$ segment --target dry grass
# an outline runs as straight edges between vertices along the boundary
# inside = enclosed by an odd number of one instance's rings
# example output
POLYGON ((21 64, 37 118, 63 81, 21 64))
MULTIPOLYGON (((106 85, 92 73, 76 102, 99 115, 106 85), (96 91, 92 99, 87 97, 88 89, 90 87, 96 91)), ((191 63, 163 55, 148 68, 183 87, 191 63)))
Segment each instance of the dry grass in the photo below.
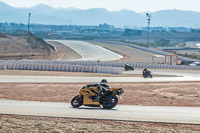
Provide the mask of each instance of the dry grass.
POLYGON ((200 126, 198 125, 175 124, 155 123, 134 122, 120 121, 114 121, 92 120, 71 119, 61 118, 53 118, 41 117, 19 116, 11 116, 1 115, 0 118, 0 132, 2 133, 15 132, 19 133, 24 132, 24 133, 37 132, 44 133, 48 132, 53 133, 65 133, 63 132, 70 133, 109 133, 134 133, 132 132, 139 133, 192 133, 196 133, 200 132, 200 126))
MULTIPOLYGON (((170 82, 166 83, 109 83, 113 87, 118 87, 123 88, 125 92, 123 96, 123 100, 119 102, 119 104, 132 105, 137 105, 160 106, 195 106, 200 107, 200 82, 170 82)), ((18 83, 10 84, 9 83, 5 84, 0 83, 0 99, 4 99, 23 100, 31 101, 54 102, 71 102, 71 99, 78 94, 79 89, 86 85, 82 83, 76 84, 70 84, 72 83, 64 84, 22 84, 18 83)))

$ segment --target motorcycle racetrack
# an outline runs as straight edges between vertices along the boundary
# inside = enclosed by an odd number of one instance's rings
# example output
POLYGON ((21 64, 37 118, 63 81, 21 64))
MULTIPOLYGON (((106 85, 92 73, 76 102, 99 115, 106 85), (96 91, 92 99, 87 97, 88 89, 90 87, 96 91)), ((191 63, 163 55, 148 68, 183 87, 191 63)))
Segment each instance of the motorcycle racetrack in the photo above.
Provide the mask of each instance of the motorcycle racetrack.
MULTIPOLYGON (((199 86, 199 81, 194 82, 189 82, 191 78, 199 80, 198 72, 190 71, 184 73, 190 73, 191 73, 190 78, 186 76, 184 77, 180 77, 183 73, 181 70, 179 75, 177 74, 177 77, 172 76, 172 71, 170 77, 157 77, 150 79, 145 79, 141 77, 85 77, 51 76, 52 77, 44 76, 14 76, 2 75, 0 80, 2 85, 1 89, 1 99, 22 100, 27 101, 22 104, 32 105, 28 101, 41 101, 36 103, 33 108, 39 108, 35 110, 30 108, 25 105, 22 106, 20 105, 22 101, 7 101, 1 100, 2 104, 1 110, 0 114, 8 114, 33 115, 28 111, 24 111, 28 114, 24 114, 22 110, 26 109, 31 111, 39 116, 43 116, 44 113, 40 114, 40 107, 36 107, 42 102, 57 102, 50 105, 53 103, 48 103, 54 111, 54 117, 62 117, 62 115, 55 115, 60 113, 62 114, 59 110, 63 108, 58 106, 56 104, 60 105, 65 105, 69 107, 68 109, 64 108, 69 111, 68 116, 71 116, 73 118, 90 118, 85 116, 85 114, 93 113, 93 109, 82 107, 76 112, 70 108, 70 104, 64 104, 70 102, 71 98, 78 94, 78 89, 82 87, 87 84, 100 82, 102 78, 106 78, 112 87, 122 87, 125 91, 124 97, 122 101, 112 110, 104 110, 101 118, 101 115, 97 117, 93 116, 92 119, 98 119, 121 120, 141 121, 162 122, 199 124, 199 102, 200 104, 199 98, 200 94, 198 90, 199 86), (107 114, 111 111, 113 113, 117 111, 120 114, 116 114, 118 118, 104 116, 104 113, 107 114), (161 112, 165 111, 165 107, 169 111, 169 109, 173 109, 169 112, 161 112), (170 80, 162 81, 159 79, 172 79, 170 80), (185 79, 181 82, 176 82, 183 78, 185 79), (155 114, 154 117, 150 117, 152 116, 153 111, 155 114), (8 103, 11 102, 11 106, 5 106, 10 104, 8 103), (185 107, 178 107, 175 109, 176 106, 183 106, 185 107), (142 113, 138 116, 137 112, 142 113), (152 106, 157 106, 160 105, 158 108, 152 106), (129 117, 129 115, 133 115, 133 117, 129 117), (121 108, 124 111, 120 112, 121 108), (193 106, 192 108, 186 106, 193 106), (172 116, 168 117, 170 113, 172 116), (148 112, 147 110, 152 111, 152 112, 148 112), (8 102, 5 105, 4 102, 8 102), (134 105, 140 105, 138 106, 132 106, 134 105), (85 111, 86 113, 80 113, 85 111), (156 117, 157 114, 160 117, 156 117), (56 82, 57 81, 63 81, 61 82, 56 82), (78 116, 81 114, 82 117, 78 116), (14 102, 14 107, 12 102, 14 102), (140 111, 137 110, 138 107, 140 111), (159 113, 159 108, 161 111, 159 113), (192 114, 188 115, 187 113, 192 114), (128 116, 125 114, 129 114, 128 116)), ((170 70, 158 72, 161 70, 152 70, 153 74, 156 73, 162 75, 165 73, 169 73, 170 70)), ((138 73, 142 70, 136 70, 135 73, 138 73)), ((49 110, 48 108, 44 107, 44 110, 49 110)), ((101 110, 101 108, 97 108, 94 112, 97 110, 101 110)), ((134 71, 130 71, 132 72, 127 73, 134 73, 134 71)), ((178 70, 176 73, 175 74, 180 72, 178 70)))
POLYGON ((91 44, 91 43, 86 42, 82 41, 74 41, 58 40, 52 40, 50 41, 55 41, 61 43, 77 52, 78 53, 83 57, 79 59, 75 59, 77 60, 86 61, 105 61, 118 60, 124 57, 120 55, 104 48, 100 46, 91 44))
MULTIPOLYGON (((17 72, 12 76, 12 72, 8 74, 2 74, 0 77, 0 113, 2 117, 0 119, 0 131, 4 131, 11 132, 16 131, 16 127, 19 126, 19 132, 25 131, 34 132, 40 132, 48 130, 51 132, 75 132, 79 131, 102 132, 132 132, 136 131, 141 132, 145 132, 149 131, 154 132, 187 132, 200 131, 200 107, 200 90, 200 71, 170 70, 166 70, 152 69, 153 78, 144 79, 141 75, 143 69, 135 69, 137 70, 124 72, 125 75, 133 75, 131 76, 119 76, 106 75, 96 76, 93 74, 87 74, 85 75, 80 73, 76 74, 70 73, 58 75, 56 74, 44 75, 32 72, 32 74, 26 76, 17 72), (92 108, 83 106, 77 109, 72 108, 70 104, 71 99, 78 94, 78 90, 86 84, 99 83, 103 78, 107 79, 109 83, 112 87, 119 87, 124 89, 125 91, 123 98, 116 107, 110 110, 99 108, 92 108), (32 116, 38 116, 36 118, 32 116)), ((87 55, 82 54, 74 49, 74 50, 82 56, 82 60, 102 60, 106 57, 98 58, 91 58, 87 55)), ((113 57, 108 60, 120 59, 121 57, 112 53, 113 57)), ((70 44, 76 45, 77 41, 70 44)))

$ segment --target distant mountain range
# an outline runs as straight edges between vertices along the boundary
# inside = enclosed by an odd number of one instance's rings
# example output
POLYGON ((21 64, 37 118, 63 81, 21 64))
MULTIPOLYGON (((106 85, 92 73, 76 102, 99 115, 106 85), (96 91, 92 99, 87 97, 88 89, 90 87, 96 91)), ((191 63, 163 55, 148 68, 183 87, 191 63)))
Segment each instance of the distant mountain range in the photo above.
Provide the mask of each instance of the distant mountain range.
MULTIPOLYGON (((137 13, 133 11, 129 10, 112 11, 108 11, 103 8, 95 8, 84 10, 71 7, 69 8, 53 8, 49 6, 43 4, 39 5, 29 8, 18 8, 12 7, 4 3, 0 2, 0 22, 7 22, 22 23, 26 24, 28 19, 28 13, 31 13, 31 23, 43 24, 60 25, 70 25, 68 24, 77 25, 97 25, 105 23, 112 25, 116 27, 142 27, 147 25, 147 19, 144 13, 137 13)), ((200 12, 189 11, 175 10, 161 10, 163 11, 152 12, 151 26, 158 27, 156 26, 169 27, 191 27, 196 28, 200 27, 200 12)))

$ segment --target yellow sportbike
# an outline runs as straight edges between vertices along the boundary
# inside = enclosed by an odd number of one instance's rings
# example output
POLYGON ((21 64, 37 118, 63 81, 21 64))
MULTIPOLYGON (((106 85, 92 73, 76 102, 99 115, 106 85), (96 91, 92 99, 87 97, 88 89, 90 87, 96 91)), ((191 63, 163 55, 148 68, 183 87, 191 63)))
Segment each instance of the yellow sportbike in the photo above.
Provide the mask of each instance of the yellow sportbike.
MULTIPOLYGON (((121 99, 122 97, 122 93, 124 93, 124 90, 121 88, 113 88, 105 90, 102 96, 100 98, 99 95, 99 90, 97 86, 93 87, 85 86, 79 90, 79 95, 75 96, 71 101, 71 105, 76 108, 77 108, 83 105, 86 106, 96 107, 100 107, 101 104, 103 108, 107 109, 111 109, 115 107, 118 103, 118 97, 115 95, 118 95, 121 99)), ((102 87, 101 85, 100 87, 102 87)))

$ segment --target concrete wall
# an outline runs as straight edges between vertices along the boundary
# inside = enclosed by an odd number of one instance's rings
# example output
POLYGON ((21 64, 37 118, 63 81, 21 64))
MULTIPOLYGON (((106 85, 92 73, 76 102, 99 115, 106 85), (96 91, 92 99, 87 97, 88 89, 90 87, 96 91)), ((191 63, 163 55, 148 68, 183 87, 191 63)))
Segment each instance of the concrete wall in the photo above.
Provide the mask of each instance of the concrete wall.
POLYGON ((121 70, 127 63, 134 67, 135 68, 143 68, 148 67, 146 68, 165 69, 181 69, 196 70, 200 70, 200 67, 198 66, 175 65, 160 64, 146 63, 124 62, 114 62, 108 61, 110 62, 103 61, 105 62, 86 61, 62 61, 42 60, 0 60, 0 69, 13 69, 32 70, 38 70, 57 71, 67 71, 90 72, 109 73, 122 73, 122 70, 121 70))
POLYGON ((113 67, 109 66, 105 67, 99 66, 91 66, 77 65, 61 64, 57 64, 54 62, 53 64, 43 63, 36 63, 18 62, 9 62, 7 63, 3 62, 5 63, 0 63, 0 69, 3 70, 7 69, 20 70, 31 70, 48 71, 59 71, 76 72, 83 72, 100 73, 106 73, 121 74, 123 71, 121 67, 113 67))

